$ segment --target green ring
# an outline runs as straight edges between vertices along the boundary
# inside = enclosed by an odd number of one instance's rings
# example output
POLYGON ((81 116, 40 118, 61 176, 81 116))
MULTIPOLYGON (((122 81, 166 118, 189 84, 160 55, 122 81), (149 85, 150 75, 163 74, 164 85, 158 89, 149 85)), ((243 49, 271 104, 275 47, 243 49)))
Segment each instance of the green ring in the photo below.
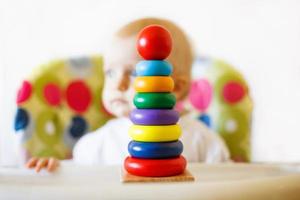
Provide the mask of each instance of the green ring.
POLYGON ((172 109, 176 103, 176 99, 174 95, 171 93, 137 93, 134 98, 134 105, 139 109, 172 109))

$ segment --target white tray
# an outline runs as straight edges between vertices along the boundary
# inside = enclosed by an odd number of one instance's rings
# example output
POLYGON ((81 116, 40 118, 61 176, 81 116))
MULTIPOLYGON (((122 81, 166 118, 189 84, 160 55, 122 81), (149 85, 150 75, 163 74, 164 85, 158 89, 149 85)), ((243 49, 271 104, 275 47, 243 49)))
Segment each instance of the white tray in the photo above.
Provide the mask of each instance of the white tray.
POLYGON ((70 162, 63 162, 61 167, 56 173, 52 174, 44 172, 37 174, 33 171, 22 168, 16 168, 0 167, 0 199, 36 199, 40 200, 51 199, 83 199, 87 200, 94 199, 170 199, 193 199, 214 200, 218 199, 227 200, 232 200, 239 199, 246 200, 250 199, 261 200, 273 199, 278 200, 282 199, 287 200, 300 200, 300 165, 242 164, 235 164, 231 163, 227 164, 208 165, 202 164, 189 164, 188 168, 195 178, 195 182, 153 183, 132 183, 128 184, 120 182, 120 172, 121 166, 104 167, 98 166, 89 167, 85 166, 78 166, 70 162))

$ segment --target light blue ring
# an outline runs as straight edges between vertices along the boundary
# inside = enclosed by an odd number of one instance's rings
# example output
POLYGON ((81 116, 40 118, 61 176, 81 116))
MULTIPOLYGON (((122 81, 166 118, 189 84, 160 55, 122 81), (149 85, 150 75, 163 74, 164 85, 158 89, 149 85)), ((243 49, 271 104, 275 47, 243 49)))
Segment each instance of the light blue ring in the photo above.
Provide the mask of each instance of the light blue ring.
POLYGON ((164 60, 143 60, 139 62, 138 62, 136 66, 136 75, 139 76, 169 76, 172 72, 172 65, 168 62, 164 60))

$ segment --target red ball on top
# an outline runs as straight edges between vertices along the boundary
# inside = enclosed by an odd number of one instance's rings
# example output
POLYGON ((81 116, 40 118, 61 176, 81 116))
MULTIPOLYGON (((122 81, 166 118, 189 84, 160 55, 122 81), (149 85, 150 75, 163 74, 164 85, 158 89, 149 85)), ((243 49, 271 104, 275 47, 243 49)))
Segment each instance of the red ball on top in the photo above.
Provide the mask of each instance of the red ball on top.
POLYGON ((163 27, 159 25, 150 25, 141 30, 141 31, 138 36, 137 45, 137 49, 140 55, 146 60, 162 60, 168 57, 171 51, 172 47, 172 38, 168 30, 167 30, 163 27))

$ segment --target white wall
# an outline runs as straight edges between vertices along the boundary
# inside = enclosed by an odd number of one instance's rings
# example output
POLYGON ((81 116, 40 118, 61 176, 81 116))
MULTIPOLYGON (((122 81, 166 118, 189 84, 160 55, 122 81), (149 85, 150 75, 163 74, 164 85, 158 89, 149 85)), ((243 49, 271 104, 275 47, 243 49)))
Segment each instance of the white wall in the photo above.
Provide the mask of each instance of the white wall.
POLYGON ((253 157, 255 161, 300 161, 300 120, 299 116, 300 108, 300 1, 244 0, 229 0, 225 1, 209 0, 178 0, 153 0, 149 1, 135 0, 120 1, 104 0, 56 0, 30 0, 22 1, 10 0, 0 1, 0 124, 0 156, 4 162, 13 162, 11 145, 14 141, 12 124, 15 107, 15 92, 22 78, 29 74, 33 68, 53 58, 100 52, 104 37, 109 35, 120 25, 132 19, 144 16, 159 16, 171 19, 183 27, 194 42, 195 47, 199 53, 225 59, 238 67, 245 75, 250 84, 255 105, 253 135, 253 157))

